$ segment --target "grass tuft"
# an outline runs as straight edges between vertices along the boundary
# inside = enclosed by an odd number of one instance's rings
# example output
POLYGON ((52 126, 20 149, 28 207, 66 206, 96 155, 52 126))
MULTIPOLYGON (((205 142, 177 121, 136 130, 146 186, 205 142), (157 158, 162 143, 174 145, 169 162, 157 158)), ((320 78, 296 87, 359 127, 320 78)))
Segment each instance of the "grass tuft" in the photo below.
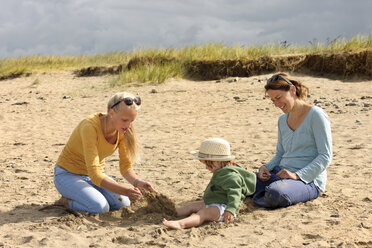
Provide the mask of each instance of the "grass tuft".
POLYGON ((171 63, 161 64, 152 64, 144 66, 138 66, 128 71, 124 71, 120 74, 118 78, 114 79, 111 83, 112 86, 115 86, 132 82, 147 83, 145 82, 154 83, 162 83, 166 81, 166 79, 173 78, 181 78, 185 76, 184 68, 182 63, 172 62, 171 63))
POLYGON ((33 81, 32 85, 36 85, 40 84, 40 80, 38 78, 33 81))

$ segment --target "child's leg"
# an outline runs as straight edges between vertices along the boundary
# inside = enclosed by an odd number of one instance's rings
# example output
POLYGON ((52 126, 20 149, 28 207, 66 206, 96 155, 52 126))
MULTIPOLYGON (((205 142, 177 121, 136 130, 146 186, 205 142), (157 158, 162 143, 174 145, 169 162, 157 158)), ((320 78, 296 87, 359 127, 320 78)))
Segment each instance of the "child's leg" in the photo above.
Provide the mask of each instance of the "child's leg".
POLYGON ((203 201, 194 201, 196 202, 192 202, 184 206, 176 208, 177 216, 188 216, 193 213, 195 213, 197 212, 203 208, 205 208, 205 205, 203 201))
POLYGON ((169 221, 165 219, 163 219, 163 224, 168 227, 174 229, 181 229, 193 227, 198 226, 205 222, 206 221, 217 221, 220 217, 220 211, 217 206, 212 206, 212 207, 200 209, 197 213, 183 219, 174 221, 169 221))

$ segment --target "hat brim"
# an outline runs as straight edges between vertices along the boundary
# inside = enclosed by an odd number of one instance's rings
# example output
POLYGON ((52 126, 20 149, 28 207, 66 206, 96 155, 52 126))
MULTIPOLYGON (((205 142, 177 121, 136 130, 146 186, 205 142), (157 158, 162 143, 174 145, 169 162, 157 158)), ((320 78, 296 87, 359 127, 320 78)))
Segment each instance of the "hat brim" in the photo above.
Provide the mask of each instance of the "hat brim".
POLYGON ((196 156, 192 158, 194 159, 201 160, 216 161, 230 161, 236 158, 234 157, 236 156, 231 156, 220 158, 209 158, 196 156))

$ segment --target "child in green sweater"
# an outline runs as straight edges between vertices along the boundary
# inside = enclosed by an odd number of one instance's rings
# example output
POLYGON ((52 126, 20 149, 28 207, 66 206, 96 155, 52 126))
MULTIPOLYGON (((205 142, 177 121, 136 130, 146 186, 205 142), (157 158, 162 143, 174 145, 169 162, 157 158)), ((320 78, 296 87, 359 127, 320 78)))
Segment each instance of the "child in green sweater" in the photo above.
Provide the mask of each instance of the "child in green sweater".
POLYGON ((256 178, 255 174, 244 169, 238 165, 231 162, 235 157, 231 155, 229 143, 225 140, 220 138, 212 138, 202 141, 199 151, 198 156, 194 158, 202 162, 213 175, 204 193, 203 200, 194 202, 176 209, 178 216, 189 216, 180 220, 170 221, 163 219, 163 224, 168 227, 174 229, 180 229, 198 226, 207 221, 222 221, 226 223, 232 223, 240 209, 245 198, 255 192, 256 178))

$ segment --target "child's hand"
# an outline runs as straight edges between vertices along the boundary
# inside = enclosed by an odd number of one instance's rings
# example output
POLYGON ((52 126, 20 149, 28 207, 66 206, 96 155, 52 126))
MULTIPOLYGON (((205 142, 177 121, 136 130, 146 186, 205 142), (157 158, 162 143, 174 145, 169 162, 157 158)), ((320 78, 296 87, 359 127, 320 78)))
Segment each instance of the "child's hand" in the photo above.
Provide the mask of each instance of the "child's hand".
POLYGON ((224 211, 223 216, 222 214, 223 218, 223 222, 227 223, 228 224, 233 223, 235 217, 234 216, 231 212, 227 211, 224 211))

